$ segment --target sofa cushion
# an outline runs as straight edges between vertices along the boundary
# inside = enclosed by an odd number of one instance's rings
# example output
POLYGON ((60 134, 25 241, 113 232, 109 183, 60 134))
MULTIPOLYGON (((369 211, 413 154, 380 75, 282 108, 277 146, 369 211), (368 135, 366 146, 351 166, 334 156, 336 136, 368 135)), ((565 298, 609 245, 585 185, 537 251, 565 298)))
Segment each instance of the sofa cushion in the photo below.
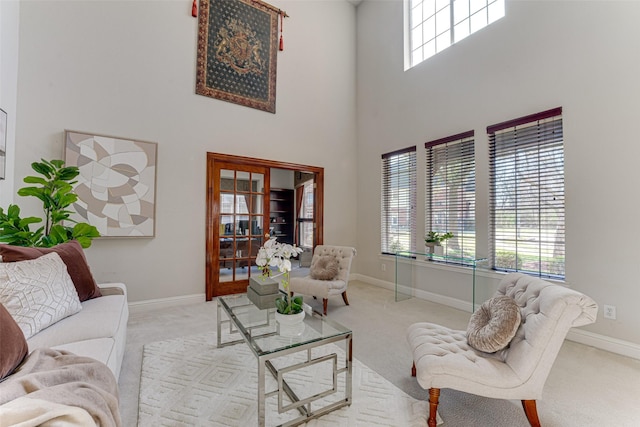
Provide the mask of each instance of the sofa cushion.
POLYGON ((101 296, 100 290, 97 285, 92 275, 83 250, 79 242, 74 240, 49 248, 23 247, 7 245, 0 245, 0 252, 3 262, 13 262, 34 259, 46 254, 53 252, 58 253, 66 265, 69 274, 77 291, 80 301, 83 301, 101 296))
POLYGON ((89 357, 99 361, 107 365, 115 375, 118 369, 117 364, 116 343, 113 338, 97 338, 93 339, 74 342, 56 346, 52 348, 58 350, 62 350, 70 352, 79 356, 89 357))
POLYGON ((30 353, 39 348, 53 348, 65 350, 102 361, 109 367, 117 378, 119 374, 125 350, 128 314, 127 295, 125 285, 120 283, 108 283, 99 285, 103 296, 82 302, 83 309, 78 313, 62 320, 32 337, 27 340, 30 353))
POLYGON ((2 349, 0 352, 0 380, 11 374, 16 367, 20 364, 28 353, 28 346, 24 335, 22 331, 11 315, 1 303, 0 306, 0 335, 2 342, 2 349))
POLYGON ((467 328, 467 339, 470 345, 477 350, 489 353, 493 353, 505 348, 514 337, 521 323, 521 317, 520 308, 512 297, 504 296, 500 296, 488 300, 472 315, 467 328))
POLYGON ((60 321, 27 340, 31 352, 36 348, 55 347, 73 342, 99 338, 114 337, 120 329, 126 326, 128 311, 126 295, 111 295, 82 302, 82 310, 73 316, 60 321))
POLYGON ((27 339, 62 319, 78 312, 82 309, 76 290, 67 271, 65 264, 57 253, 51 253, 32 260, 7 263, 0 263, 0 302, 4 305, 20 327, 27 339))
POLYGON ((335 257, 331 256, 320 256, 312 265, 310 269, 310 274, 311 278, 318 280, 333 280, 337 275, 339 271, 339 264, 335 257))

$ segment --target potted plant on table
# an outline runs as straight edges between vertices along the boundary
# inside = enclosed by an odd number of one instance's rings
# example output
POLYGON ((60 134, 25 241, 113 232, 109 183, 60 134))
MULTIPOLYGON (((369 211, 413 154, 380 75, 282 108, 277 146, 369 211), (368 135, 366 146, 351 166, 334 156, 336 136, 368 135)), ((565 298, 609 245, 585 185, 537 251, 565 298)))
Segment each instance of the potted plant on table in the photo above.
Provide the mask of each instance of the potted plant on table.
POLYGON ((256 259, 256 263, 262 270, 262 277, 271 277, 271 268, 276 266, 280 273, 272 278, 283 277, 280 281, 285 292, 285 296, 277 298, 275 302, 276 308, 276 319, 281 326, 281 335, 286 327, 282 325, 299 324, 304 320, 303 300, 301 296, 293 296, 289 288, 290 272, 292 267, 290 258, 297 255, 303 251, 303 249, 294 245, 278 242, 276 237, 271 237, 267 234, 268 239, 259 250, 256 259))
POLYGON ((442 233, 431 231, 430 230, 425 238, 425 246, 430 249, 429 253, 434 253, 437 255, 443 255, 443 249, 441 243, 455 236, 450 232, 442 233))
POLYGON ((78 197, 73 191, 74 178, 79 175, 79 167, 71 166, 65 167, 62 160, 45 161, 43 158, 41 162, 35 162, 31 164, 32 169, 42 176, 28 176, 23 179, 25 183, 34 185, 18 189, 18 195, 35 197, 42 201, 44 215, 44 225, 32 231, 29 225, 43 222, 39 217, 20 218, 20 208, 16 205, 9 205, 6 212, 0 207, 0 242, 18 246, 41 247, 52 247, 70 240, 77 240, 83 248, 88 248, 91 244, 93 238, 101 236, 96 227, 85 223, 79 223, 69 218, 72 211, 66 209, 77 201, 78 197), (63 225, 64 220, 75 224, 71 226, 63 225))

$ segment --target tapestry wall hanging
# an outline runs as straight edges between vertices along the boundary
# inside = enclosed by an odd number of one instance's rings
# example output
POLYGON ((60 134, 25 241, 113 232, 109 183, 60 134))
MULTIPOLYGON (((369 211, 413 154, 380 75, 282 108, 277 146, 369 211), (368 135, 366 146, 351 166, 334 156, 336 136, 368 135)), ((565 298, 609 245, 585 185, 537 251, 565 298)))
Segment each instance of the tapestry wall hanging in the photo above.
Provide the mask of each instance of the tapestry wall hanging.
POLYGON ((66 130, 65 135, 65 163, 69 166, 77 166, 80 172, 73 190, 78 196, 78 200, 73 206, 76 213, 71 215, 72 219, 82 222, 86 222, 96 227, 103 237, 153 237, 155 233, 155 199, 157 148, 157 143, 90 134, 66 130))
POLYGON ((275 113, 278 17, 288 16, 284 12, 268 4, 258 0, 201 0, 198 25, 198 41, 196 93, 268 112, 275 113))

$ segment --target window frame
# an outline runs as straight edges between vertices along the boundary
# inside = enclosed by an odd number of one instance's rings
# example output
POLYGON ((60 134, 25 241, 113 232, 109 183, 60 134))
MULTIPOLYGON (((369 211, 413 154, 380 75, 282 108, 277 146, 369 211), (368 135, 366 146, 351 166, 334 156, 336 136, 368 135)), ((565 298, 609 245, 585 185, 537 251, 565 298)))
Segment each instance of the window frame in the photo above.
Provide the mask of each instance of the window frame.
MULTIPOLYGON (((381 232, 380 249, 382 254, 391 255, 404 251, 415 252, 416 248, 417 222, 416 208, 417 202, 417 147, 415 146, 382 154, 381 169, 381 232), (389 239, 402 235, 406 235, 408 247, 393 248, 395 241, 391 244, 389 239), (400 179, 405 178, 406 185, 400 185, 400 179), (393 205, 395 199, 396 215, 393 215, 393 205), (400 233, 401 227, 406 227, 406 232, 400 233), (393 166, 397 169, 396 174, 392 173, 393 166), (394 160, 398 162, 395 166, 390 163, 394 160), (392 190, 397 190, 394 198, 392 190), (394 177, 397 185, 392 184, 394 177), (399 221, 402 215, 404 221, 399 221), (391 230, 395 225, 396 231, 391 230), (402 171, 401 168, 409 168, 402 171)), ((404 244, 398 237, 398 244, 404 244)))
POLYGON ((449 248, 451 241, 446 241, 442 244, 445 256, 450 255, 452 259, 444 259, 440 262, 451 264, 473 265, 476 254, 476 231, 475 222, 476 188, 475 132, 472 130, 431 141, 425 143, 425 232, 434 231, 440 233, 453 232, 457 248, 449 248), (434 170, 434 159, 435 155, 445 162, 438 166, 444 166, 444 177, 434 170), (433 216, 437 214, 442 217, 439 221, 444 221, 444 229, 434 225, 437 221, 433 216), (471 175, 455 177, 448 181, 449 172, 466 174, 470 171, 471 175), (473 237, 465 237, 466 233, 469 219, 471 221, 473 237), (444 210, 434 206, 436 202, 433 198, 438 198, 445 206, 444 210), (458 191, 459 201, 451 191, 454 185, 458 185, 460 191, 458 191), (463 188, 469 186, 473 188, 470 199, 463 188), (472 204, 468 209, 463 206, 465 198, 472 204), (461 250, 459 254, 454 253, 457 249, 461 250), (444 192, 444 198, 438 196, 444 192), (448 182, 442 182, 443 177, 448 182), (470 252, 467 256, 465 252, 470 252), (471 250, 467 251, 468 246, 471 250))
POLYGON ((536 276, 561 280, 565 279, 566 241, 566 204, 564 158, 564 144, 562 106, 487 127, 489 142, 490 211, 489 216, 489 254, 492 270, 510 272, 516 271, 536 276), (546 219, 548 227, 555 218, 555 232, 551 241, 549 228, 543 229, 546 219), (511 163, 495 164, 510 156, 514 157, 511 163), (509 173, 514 175, 510 180, 499 177, 509 173), (498 198, 502 199, 502 207, 497 210, 498 198), (514 208, 506 208, 506 203, 516 204, 514 208), (502 191, 498 187, 499 183, 504 183, 502 191), (531 160, 538 161, 532 167, 531 160), (532 253, 536 248, 536 241, 538 254, 532 253), (537 264, 537 269, 528 268, 537 264), (549 257, 550 248, 554 249, 549 257), (512 219, 507 212, 512 212, 512 219), (512 247, 507 248, 508 241, 512 247), (523 173, 527 179, 522 179, 523 173))

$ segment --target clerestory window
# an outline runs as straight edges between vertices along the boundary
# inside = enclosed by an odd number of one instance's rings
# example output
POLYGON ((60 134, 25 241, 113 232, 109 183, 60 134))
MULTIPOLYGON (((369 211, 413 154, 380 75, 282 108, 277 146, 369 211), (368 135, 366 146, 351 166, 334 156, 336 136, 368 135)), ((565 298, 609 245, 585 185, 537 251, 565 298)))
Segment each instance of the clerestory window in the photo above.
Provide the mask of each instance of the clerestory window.
POLYGON ((409 48, 409 68, 414 66, 501 18, 505 15, 505 0, 408 0, 409 48))

